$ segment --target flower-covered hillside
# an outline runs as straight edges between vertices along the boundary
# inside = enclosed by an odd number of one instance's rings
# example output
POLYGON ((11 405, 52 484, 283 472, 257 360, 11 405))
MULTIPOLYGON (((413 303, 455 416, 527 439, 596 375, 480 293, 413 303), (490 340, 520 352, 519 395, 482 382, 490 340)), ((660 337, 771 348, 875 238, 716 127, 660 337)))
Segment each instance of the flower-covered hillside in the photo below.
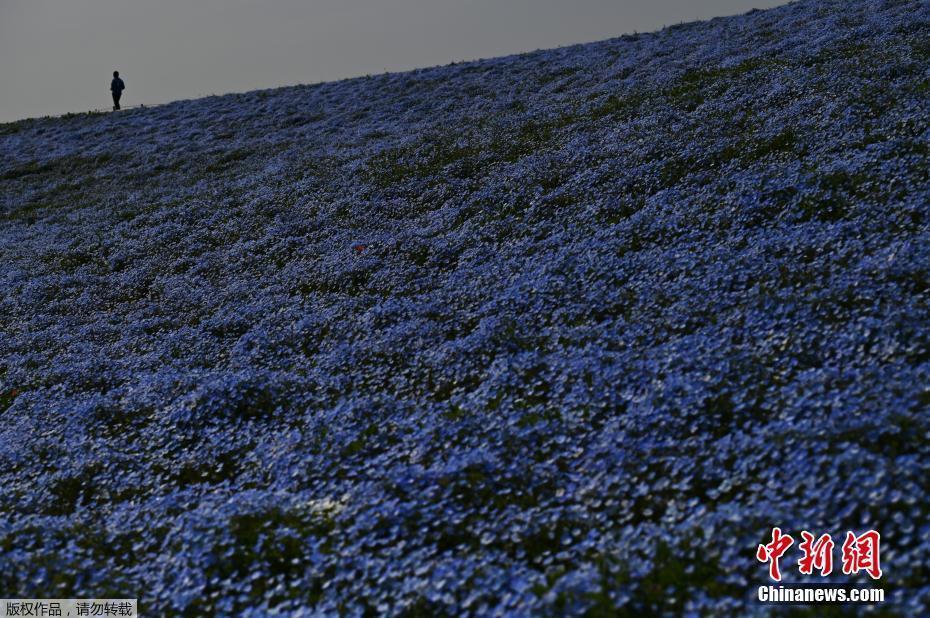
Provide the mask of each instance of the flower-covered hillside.
MULTIPOLYGON (((120 113, 0 124, 0 590, 6 597, 138 597, 146 616, 303 614, 482 615, 766 614, 754 598, 769 574, 754 554, 776 525, 793 534, 880 530, 887 614, 930 614, 930 4, 919 0, 804 0, 776 9, 585 45, 405 73, 187 101, 120 113)), ((800 581, 793 552, 782 561, 787 581, 800 581)), ((873 584, 866 575, 846 577, 837 570, 828 581, 873 584)))

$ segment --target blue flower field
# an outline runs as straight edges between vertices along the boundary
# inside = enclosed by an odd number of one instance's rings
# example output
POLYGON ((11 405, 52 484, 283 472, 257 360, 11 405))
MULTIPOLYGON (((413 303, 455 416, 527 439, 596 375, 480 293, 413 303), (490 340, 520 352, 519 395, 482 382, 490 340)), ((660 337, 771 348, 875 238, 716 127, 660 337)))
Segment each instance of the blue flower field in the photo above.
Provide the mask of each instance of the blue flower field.
POLYGON ((192 100, 111 114, 81 114, 0 125, 0 597, 138 597, 144 616, 553 616, 930 615, 930 3, 923 0, 801 0, 779 8, 583 45, 402 73, 192 100), (788 582, 824 580, 885 588, 886 602, 876 606, 771 606, 756 601, 756 588, 771 582, 755 551, 777 525, 793 534, 880 531, 883 577, 798 574, 796 545, 781 561, 788 582))

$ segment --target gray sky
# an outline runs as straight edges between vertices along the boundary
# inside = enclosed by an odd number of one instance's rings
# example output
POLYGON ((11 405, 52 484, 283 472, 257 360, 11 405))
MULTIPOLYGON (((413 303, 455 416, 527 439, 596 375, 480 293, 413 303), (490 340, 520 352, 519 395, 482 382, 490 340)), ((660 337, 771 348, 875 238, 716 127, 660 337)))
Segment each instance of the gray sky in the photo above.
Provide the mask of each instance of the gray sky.
POLYGON ((665 25, 785 4, 783 0, 0 0, 0 121, 109 107, 109 75, 117 68, 127 83, 123 105, 150 104, 194 97, 408 69, 609 38, 630 32, 654 30, 665 25))

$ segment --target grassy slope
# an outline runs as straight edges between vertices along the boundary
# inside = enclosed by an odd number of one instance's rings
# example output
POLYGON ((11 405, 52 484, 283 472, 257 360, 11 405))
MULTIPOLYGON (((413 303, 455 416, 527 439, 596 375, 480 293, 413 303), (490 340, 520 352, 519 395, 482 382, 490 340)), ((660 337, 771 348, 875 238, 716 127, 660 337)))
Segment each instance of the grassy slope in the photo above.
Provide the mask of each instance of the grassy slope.
POLYGON ((173 103, 152 109, 0 124, 1 417, 4 447, 0 588, 22 594, 160 586, 164 596, 146 600, 161 613, 284 604, 456 613, 466 606, 522 611, 681 611, 687 598, 705 610, 738 611, 762 579, 752 552, 772 525, 832 531, 878 525, 896 547, 887 564, 896 609, 917 614, 925 602, 926 540, 912 532, 926 521, 927 319, 928 79, 930 19, 922 2, 803 2, 779 9, 582 46, 400 74, 173 103), (462 572, 447 595, 421 593, 377 578, 437 589, 410 561, 462 572), (220 600, 185 598, 181 573, 203 576, 220 600), (295 531, 299 545, 259 540, 262 528, 295 531), (41 560, 75 542, 87 560, 41 560), (701 548, 696 533, 708 528, 729 537, 701 548), (253 572, 273 581, 236 596, 253 572), (321 552, 309 565, 288 566, 311 546, 321 552), (48 448, 56 438, 76 445, 68 452, 48 448), (345 555, 368 561, 364 577, 345 555))

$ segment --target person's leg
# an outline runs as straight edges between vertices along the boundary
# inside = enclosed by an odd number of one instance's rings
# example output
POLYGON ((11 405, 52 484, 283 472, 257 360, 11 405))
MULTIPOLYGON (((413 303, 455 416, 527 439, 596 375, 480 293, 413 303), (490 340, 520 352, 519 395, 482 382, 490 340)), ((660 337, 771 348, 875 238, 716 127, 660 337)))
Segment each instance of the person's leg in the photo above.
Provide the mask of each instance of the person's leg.
POLYGON ((120 105, 119 103, 121 95, 121 93, 116 93, 115 91, 112 95, 114 104, 113 108, 114 110, 115 111, 120 109, 120 105))

